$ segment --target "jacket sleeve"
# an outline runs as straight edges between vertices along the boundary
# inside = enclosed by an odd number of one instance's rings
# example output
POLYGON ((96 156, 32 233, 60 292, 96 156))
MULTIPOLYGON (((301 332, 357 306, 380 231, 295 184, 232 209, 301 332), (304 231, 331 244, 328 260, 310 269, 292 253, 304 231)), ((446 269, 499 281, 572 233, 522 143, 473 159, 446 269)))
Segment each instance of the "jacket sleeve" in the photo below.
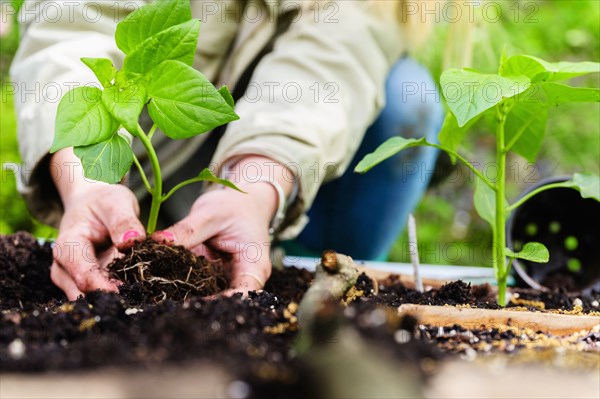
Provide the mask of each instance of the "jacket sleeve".
POLYGON ((228 160, 244 154, 266 155, 287 166, 296 176, 299 187, 298 196, 287 218, 288 228, 280 234, 285 238, 296 236, 306 222, 301 217, 312 203, 321 184, 344 173, 362 140, 364 133, 383 108, 385 99, 385 80, 393 62, 397 60, 404 50, 401 25, 397 16, 382 14, 373 9, 372 2, 362 1, 327 2, 329 9, 303 8, 289 30, 278 39, 273 51, 260 62, 254 73, 245 95, 235 106, 240 119, 229 126, 218 147, 213 161, 218 165, 225 165, 228 160))
POLYGON ((10 69, 17 115, 19 147, 24 166, 20 177, 24 180, 23 193, 32 214, 44 222, 56 226, 59 222, 62 212, 62 206, 50 176, 50 170, 61 178, 69 178, 71 170, 50 165, 48 152, 53 140, 56 111, 61 98, 69 90, 81 85, 99 85, 94 75, 79 59, 83 57, 104 57, 112 59, 116 67, 120 67, 123 59, 114 42, 114 34, 117 22, 136 6, 140 6, 143 2, 127 2, 127 9, 122 8, 119 2, 43 1, 27 1, 20 11, 21 44, 10 69))

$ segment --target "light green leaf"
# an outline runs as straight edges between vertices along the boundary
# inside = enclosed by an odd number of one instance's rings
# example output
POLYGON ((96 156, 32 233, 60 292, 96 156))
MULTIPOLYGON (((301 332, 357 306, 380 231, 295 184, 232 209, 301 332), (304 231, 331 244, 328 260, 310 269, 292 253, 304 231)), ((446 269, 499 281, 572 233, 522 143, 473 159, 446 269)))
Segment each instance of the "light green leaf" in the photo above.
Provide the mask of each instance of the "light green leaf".
POLYGON ((557 83, 549 82, 542 82, 538 84, 545 93, 548 105, 553 106, 557 106, 565 103, 586 102, 600 102, 600 89, 596 88, 587 88, 573 87, 557 83))
POLYGON ((178 61, 166 61, 153 71, 147 90, 150 100, 148 110, 151 117, 165 135, 173 139, 185 139, 209 131, 219 126, 239 118, 230 105, 224 101, 222 96, 203 74, 193 68, 178 61))
POLYGON ((133 153, 127 141, 118 134, 115 134, 107 140, 99 143, 81 147, 76 147, 74 150, 75 155, 81 160, 84 172, 86 178, 111 184, 119 183, 123 178, 131 166, 133 159, 133 153))
POLYGON ((65 94, 59 103, 55 125, 55 138, 49 152, 53 153, 63 148, 74 146, 81 146, 93 144, 109 139, 118 128, 119 124, 112 116, 101 100, 102 92, 98 87, 82 86, 74 89, 65 94))
POLYGON ((232 108, 234 108, 234 100, 227 86, 223 85, 218 91, 221 95, 227 104, 232 108))
POLYGON ((418 139, 408 139, 397 136, 398 137, 393 137, 387 140, 383 143, 373 152, 367 155, 359 162, 354 171, 358 173, 365 173, 375 166, 405 149, 420 146, 432 146, 432 144, 427 142, 425 138, 418 139))
POLYGON ((590 173, 576 173, 571 180, 565 182, 565 187, 570 187, 578 190, 583 198, 589 198, 594 199, 600 202, 600 176, 590 173))
POLYGON ((245 192, 237 187, 234 183, 229 180, 220 178, 216 176, 212 173, 210 169, 206 168, 205 167, 195 179, 198 181, 205 181, 220 184, 224 186, 228 187, 241 192, 245 192))
POLYGON ((106 88, 111 86, 117 72, 116 68, 113 65, 111 60, 106 58, 81 58, 81 61, 91 69, 94 73, 103 87, 106 88))
POLYGON ((102 101, 112 115, 117 120, 133 135, 137 135, 137 128, 139 117, 147 98, 145 86, 140 82, 129 82, 122 86, 118 84, 104 90, 102 96, 102 101))
POLYGON ((475 180, 474 203, 476 210, 482 219, 486 220, 495 229, 496 212, 495 195, 495 191, 483 182, 480 178, 476 178, 475 180))
POLYGON ((548 81, 560 81, 587 74, 600 72, 600 64, 592 62, 563 62, 551 63, 536 57, 525 55, 515 55, 504 61, 500 67, 500 75, 505 76, 514 76, 523 75, 529 77, 532 82, 548 81))
POLYGON ((126 54, 133 52, 140 44, 150 37, 162 31, 171 27, 188 21, 192 18, 190 4, 190 0, 164 0, 153 2, 144 6, 133 12, 117 25, 115 39, 118 47, 126 54))
POLYGON ((165 61, 170 60, 176 60, 188 65, 192 64, 194 59, 200 28, 200 21, 196 20, 191 20, 185 23, 173 26, 150 37, 124 59, 124 69, 130 78, 140 77, 147 73, 165 61))
MULTIPOLYGON (((500 55, 500 60, 499 64, 502 65, 505 63, 508 58, 507 51, 507 46, 505 45, 502 50, 501 54, 500 55)), ((520 75, 518 74, 512 74, 515 75, 520 75)))
MULTIPOLYGON (((459 126, 455 116, 451 112, 447 113, 441 129, 438 135, 438 139, 441 145, 448 149, 456 152, 458 149, 467 131, 469 131, 474 124, 481 118, 482 114, 479 115, 471 119, 468 123, 463 126, 459 126)), ((457 162, 455 155, 448 153, 453 163, 457 162)))
POLYGON ((538 242, 529 242, 523 245, 522 250, 518 252, 513 252, 510 248, 505 248, 505 253, 507 257, 513 258, 517 258, 539 263, 547 263, 549 260, 549 252, 547 248, 542 244, 538 242))
POLYGON ((534 162, 540 149, 544 137, 548 111, 547 106, 543 103, 533 101, 529 102, 518 102, 513 106, 506 119, 505 132, 505 142, 512 145, 512 150, 519 154, 529 161, 534 162))
POLYGON ((459 126, 463 126, 473 118, 479 115, 488 109, 494 106, 506 98, 510 98, 528 89, 530 84, 529 79, 523 76, 510 77, 506 77, 490 74, 484 74, 465 69, 451 69, 444 72, 441 77, 441 84, 448 106, 456 117, 459 126))
POLYGON ((232 182, 226 179, 221 179, 216 176, 207 168, 203 169, 198 176, 184 181, 180 183, 174 187, 166 194, 162 197, 162 201, 166 201, 178 190, 188 185, 193 184, 199 182, 210 182, 223 185, 243 193, 246 193, 239 188, 232 182))

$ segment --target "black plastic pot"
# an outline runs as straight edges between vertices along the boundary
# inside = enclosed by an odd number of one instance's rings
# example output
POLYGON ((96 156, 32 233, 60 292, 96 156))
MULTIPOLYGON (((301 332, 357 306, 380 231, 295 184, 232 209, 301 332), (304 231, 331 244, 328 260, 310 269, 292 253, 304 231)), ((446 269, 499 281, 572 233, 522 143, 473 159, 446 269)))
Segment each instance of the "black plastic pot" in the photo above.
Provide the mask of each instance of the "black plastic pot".
MULTIPOLYGON (((522 260, 514 260, 513 269, 518 286, 530 286, 538 289, 562 287, 572 291, 600 290, 600 203, 592 199, 584 199, 577 190, 569 188, 554 188, 540 193, 532 197, 513 212, 507 223, 507 245, 517 251, 524 243, 532 241, 542 242, 550 251, 550 263, 543 264, 522 260)), ((571 177, 555 177, 542 180, 522 193, 521 197, 544 185, 568 180, 571 177)))

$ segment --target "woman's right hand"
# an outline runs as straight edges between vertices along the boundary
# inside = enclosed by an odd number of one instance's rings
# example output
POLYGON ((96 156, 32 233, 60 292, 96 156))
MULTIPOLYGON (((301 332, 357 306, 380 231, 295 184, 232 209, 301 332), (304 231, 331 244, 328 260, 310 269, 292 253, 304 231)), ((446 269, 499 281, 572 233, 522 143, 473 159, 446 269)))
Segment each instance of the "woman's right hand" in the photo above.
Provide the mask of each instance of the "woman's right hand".
POLYGON ((53 178, 63 203, 64 213, 59 228, 59 234, 53 249, 53 263, 51 269, 52 282, 65 292, 70 301, 85 293, 96 290, 117 291, 117 282, 108 278, 106 267, 118 254, 118 250, 131 246, 136 241, 145 238, 145 230, 139 220, 139 205, 135 196, 128 188, 122 185, 112 185, 85 179, 78 159, 70 148, 57 152, 52 158, 53 167, 74 172, 57 174, 62 178, 53 178))

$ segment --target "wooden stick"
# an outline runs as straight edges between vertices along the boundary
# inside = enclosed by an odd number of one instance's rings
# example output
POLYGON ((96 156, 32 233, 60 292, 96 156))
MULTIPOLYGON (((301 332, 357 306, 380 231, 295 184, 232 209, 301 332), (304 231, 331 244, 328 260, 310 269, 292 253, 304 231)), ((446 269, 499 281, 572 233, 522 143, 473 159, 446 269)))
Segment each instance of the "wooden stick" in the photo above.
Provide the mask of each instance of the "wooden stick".
POLYGON ((567 335, 582 331, 589 331, 595 328, 600 328, 600 316, 587 316, 515 311, 468 308, 457 308, 445 306, 435 306, 404 304, 397 309, 401 315, 411 315, 417 318, 420 324, 425 324, 443 327, 449 327, 457 324, 467 329, 492 328, 503 326, 509 326, 521 329, 530 329, 534 331, 540 331, 558 336, 567 335))
POLYGON ((416 227, 416 222, 414 217, 412 213, 408 217, 408 232, 410 252, 411 262, 413 266, 414 279, 417 291, 424 292, 423 283, 420 274, 420 264, 418 250, 418 245, 416 227))

